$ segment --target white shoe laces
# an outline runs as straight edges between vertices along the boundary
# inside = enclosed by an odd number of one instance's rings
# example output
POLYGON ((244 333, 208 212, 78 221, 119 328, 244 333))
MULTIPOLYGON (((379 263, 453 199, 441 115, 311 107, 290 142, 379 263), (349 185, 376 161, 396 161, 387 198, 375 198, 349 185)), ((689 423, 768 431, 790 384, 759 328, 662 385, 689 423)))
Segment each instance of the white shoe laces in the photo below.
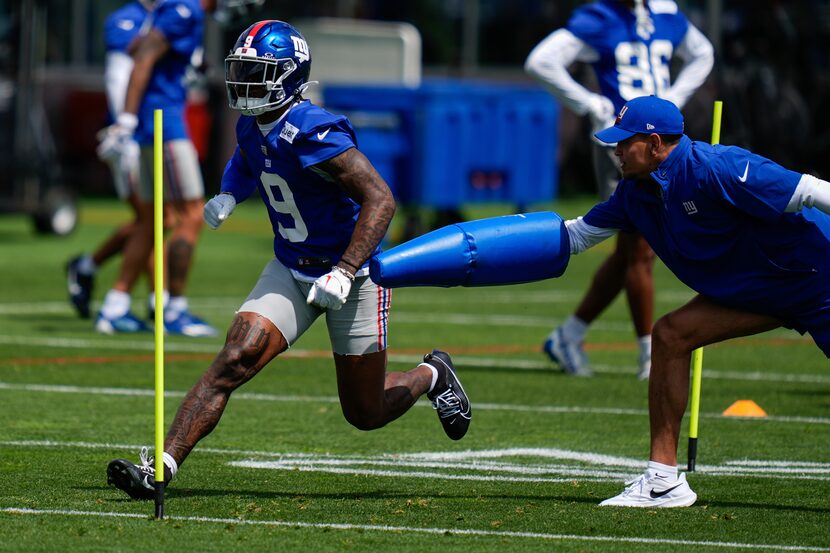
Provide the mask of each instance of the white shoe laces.
POLYGON ((149 457, 149 448, 145 446, 140 449, 140 456, 141 468, 142 472, 149 473, 153 475, 155 474, 155 469, 153 465, 154 461, 154 457, 149 457))
POLYGON ((457 414, 461 412, 461 403, 458 397, 451 388, 435 397, 432 403, 433 408, 437 410, 440 418, 446 418, 457 414))
POLYGON ((626 496, 634 493, 638 493, 642 492, 643 487, 647 480, 645 474, 643 474, 629 481, 625 481, 625 490, 619 495, 626 496))

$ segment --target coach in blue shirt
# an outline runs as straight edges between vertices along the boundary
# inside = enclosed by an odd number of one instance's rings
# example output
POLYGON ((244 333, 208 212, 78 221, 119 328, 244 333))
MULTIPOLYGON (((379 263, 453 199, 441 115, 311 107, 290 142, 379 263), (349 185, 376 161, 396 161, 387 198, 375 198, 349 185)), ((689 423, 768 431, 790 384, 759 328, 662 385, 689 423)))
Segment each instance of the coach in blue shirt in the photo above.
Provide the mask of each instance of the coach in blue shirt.
POLYGON ((650 461, 646 473, 617 496, 604 501, 602 505, 654 507, 676 507, 692 505, 697 498, 675 466, 681 420, 688 400, 690 354, 694 349, 731 338, 755 334, 783 326, 810 335, 821 350, 830 356, 830 184, 813 176, 797 173, 741 148, 691 141, 684 133, 683 117, 675 104, 651 95, 633 99, 623 106, 613 126, 595 134, 602 142, 615 143, 623 177, 612 197, 594 207, 585 216, 566 222, 573 255, 579 253, 621 230, 641 232, 661 260, 683 282, 699 294, 687 304, 661 318, 654 327, 649 402, 651 429, 650 461))

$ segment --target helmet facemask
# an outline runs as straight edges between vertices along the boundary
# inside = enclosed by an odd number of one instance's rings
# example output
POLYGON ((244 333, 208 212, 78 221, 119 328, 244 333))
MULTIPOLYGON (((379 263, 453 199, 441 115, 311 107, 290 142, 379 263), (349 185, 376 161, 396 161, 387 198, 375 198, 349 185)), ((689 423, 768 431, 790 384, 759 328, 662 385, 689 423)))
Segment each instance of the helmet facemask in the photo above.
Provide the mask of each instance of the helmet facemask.
POLYGON ((240 55, 229 55, 225 61, 225 77, 230 109, 241 111, 244 115, 255 116, 280 108, 288 103, 306 87, 287 92, 282 83, 298 68, 296 63, 292 58, 272 59, 240 55))

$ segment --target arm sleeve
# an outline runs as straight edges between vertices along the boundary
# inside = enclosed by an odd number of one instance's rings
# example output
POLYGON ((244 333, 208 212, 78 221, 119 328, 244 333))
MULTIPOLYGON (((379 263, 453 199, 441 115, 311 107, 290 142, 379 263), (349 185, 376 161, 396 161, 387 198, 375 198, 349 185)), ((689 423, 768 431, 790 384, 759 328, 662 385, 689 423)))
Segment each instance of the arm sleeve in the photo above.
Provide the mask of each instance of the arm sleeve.
POLYGON ((830 215, 830 183, 810 175, 803 174, 786 208, 785 212, 796 212, 800 211, 804 208, 810 208, 814 207, 830 215))
POLYGON ((670 89, 665 93, 664 97, 676 104, 679 108, 683 107, 691 96, 703 83, 711 71, 714 64, 714 49, 709 40, 693 25, 689 24, 687 31, 676 50, 676 54, 684 63, 670 89))
POLYGON ((233 155, 226 165, 222 178, 220 190, 223 193, 231 193, 238 204, 245 201, 253 192, 256 188, 257 179, 251 174, 245 159, 245 153, 237 146, 233 155))
POLYGON ((126 95, 130 77, 134 63, 132 58, 124 52, 118 51, 111 51, 106 53, 105 68, 105 79, 106 93, 108 105, 113 118, 116 119, 124 110, 126 95))
POLYGON ((548 36, 533 49, 527 58, 525 64, 525 71, 542 82, 549 92, 568 108, 578 115, 583 115, 589 112, 592 106, 598 102, 595 97, 599 96, 578 83, 567 71, 567 67, 575 61, 591 62, 599 58, 594 49, 567 29, 559 29, 548 36))
POLYGON ((568 232, 570 247, 570 253, 574 255, 578 254, 601 242, 617 233, 619 229, 597 227, 587 224, 581 216, 564 222, 568 232))

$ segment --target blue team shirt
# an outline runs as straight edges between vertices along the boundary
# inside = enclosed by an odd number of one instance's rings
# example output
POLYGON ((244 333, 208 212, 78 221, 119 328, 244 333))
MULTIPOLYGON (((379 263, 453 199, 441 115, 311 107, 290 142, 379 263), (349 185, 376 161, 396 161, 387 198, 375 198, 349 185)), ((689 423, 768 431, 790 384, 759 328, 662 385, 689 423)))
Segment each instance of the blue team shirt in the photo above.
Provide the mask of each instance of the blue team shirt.
POLYGON ((155 66, 149 84, 138 112, 139 124, 135 134, 136 140, 141 144, 153 144, 153 113, 155 109, 163 109, 163 133, 165 141, 188 138, 184 118, 184 110, 186 99, 185 71, 195 50, 202 44, 204 20, 204 13, 199 0, 157 0, 151 14, 153 28, 163 34, 171 48, 155 66))
POLYGON ((241 116, 236 127, 238 145, 234 154, 226 166, 220 190, 233 194, 237 202, 244 201, 257 188, 267 209, 274 233, 274 253, 282 264, 309 277, 318 277, 330 271, 332 265, 337 263, 349 244, 361 208, 324 174, 312 167, 357 146, 354 128, 345 116, 334 115, 306 100, 294 105, 267 135, 263 136, 254 117, 241 116))
POLYGON ((784 213, 802 175, 741 148, 694 142, 685 136, 649 179, 637 181, 622 179, 610 199, 594 207, 584 218, 585 223, 598 227, 640 232, 668 268, 683 282, 697 292, 726 305, 778 317, 801 332, 805 329, 799 322, 815 318, 830 320, 830 216, 815 209, 806 209, 799 213, 784 213))
POLYGON ((686 34, 689 24, 674 2, 667 0, 655 0, 647 4, 655 30, 647 40, 636 34, 636 18, 630 9, 617 0, 601 0, 575 9, 566 27, 570 32, 593 48, 598 53, 599 59, 592 63, 602 94, 611 100, 617 112, 626 101, 640 96, 655 95, 661 98, 670 85, 670 64, 674 51, 686 34))
POLYGON ((106 19, 104 25, 104 37, 106 50, 109 52, 122 52, 126 53, 129 45, 141 29, 142 25, 147 17, 148 12, 142 4, 136 0, 128 3, 111 13, 106 19))

